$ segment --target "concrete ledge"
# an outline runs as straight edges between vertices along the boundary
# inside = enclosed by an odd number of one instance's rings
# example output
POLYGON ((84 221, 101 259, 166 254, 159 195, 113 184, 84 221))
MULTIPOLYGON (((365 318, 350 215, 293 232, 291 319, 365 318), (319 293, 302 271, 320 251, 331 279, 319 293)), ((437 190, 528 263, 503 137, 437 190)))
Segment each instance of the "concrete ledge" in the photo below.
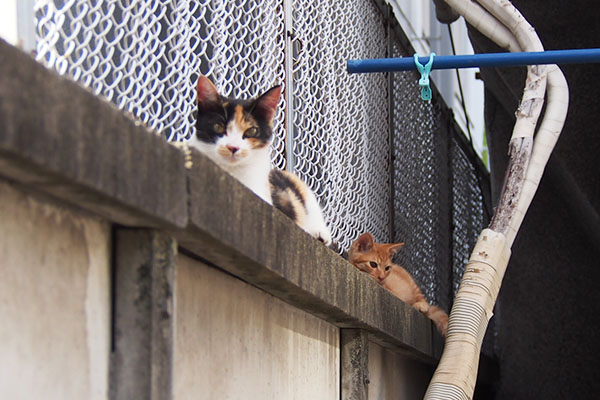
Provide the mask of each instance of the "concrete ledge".
POLYGON ((168 144, 160 137, 137 125, 114 106, 89 92, 73 82, 58 76, 33 60, 30 56, 0 40, 0 157, 0 175, 21 182, 71 203, 75 203, 120 224, 165 227, 184 227, 187 219, 184 159, 181 153, 168 144))
POLYGON ((200 153, 192 151, 192 169, 185 170, 183 153, 143 127, 137 125, 114 107, 74 83, 59 77, 20 51, 0 41, 0 133, 0 174, 33 190, 42 192, 103 216, 113 223, 163 229, 175 236, 181 248, 192 257, 199 258, 339 327, 364 329, 378 342, 404 351, 408 356, 430 363, 440 356, 442 342, 430 321, 359 272, 342 258, 309 236, 284 215, 264 202, 200 153))
POLYGON ((288 217, 253 194, 244 186, 196 150, 192 148, 192 167, 189 173, 189 227, 185 230, 180 230, 175 233, 180 246, 207 261, 284 300, 289 303, 314 314, 340 327, 361 328, 373 333, 376 340, 408 350, 413 357, 428 358, 437 355, 440 349, 441 339, 434 330, 430 321, 411 307, 391 294, 324 245, 311 237, 293 223, 288 217))

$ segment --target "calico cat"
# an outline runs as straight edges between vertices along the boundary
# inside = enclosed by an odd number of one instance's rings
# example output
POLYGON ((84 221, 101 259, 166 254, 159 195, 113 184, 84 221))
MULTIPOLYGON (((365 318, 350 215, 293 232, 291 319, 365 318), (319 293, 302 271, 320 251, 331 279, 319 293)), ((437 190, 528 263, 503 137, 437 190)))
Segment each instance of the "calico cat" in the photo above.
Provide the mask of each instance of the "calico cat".
POLYGON ((364 233, 353 242, 348 253, 348 260, 361 271, 367 273, 381 285, 405 302, 412 306, 432 320, 442 336, 446 337, 448 325, 448 315, 439 307, 430 305, 424 297, 421 291, 409 273, 402 267, 393 263, 393 256, 405 243, 385 244, 375 243, 371 233, 364 233))
POLYGON ((313 192, 300 178, 289 172, 271 169, 270 146, 272 138, 273 119, 281 96, 281 86, 275 86, 253 100, 244 100, 229 98, 220 95, 216 87, 207 77, 200 75, 197 82, 197 97, 198 111, 195 134, 187 144, 198 149, 268 203, 273 205, 290 217, 304 230, 327 245, 331 244, 331 234, 324 220, 320 206, 313 192))

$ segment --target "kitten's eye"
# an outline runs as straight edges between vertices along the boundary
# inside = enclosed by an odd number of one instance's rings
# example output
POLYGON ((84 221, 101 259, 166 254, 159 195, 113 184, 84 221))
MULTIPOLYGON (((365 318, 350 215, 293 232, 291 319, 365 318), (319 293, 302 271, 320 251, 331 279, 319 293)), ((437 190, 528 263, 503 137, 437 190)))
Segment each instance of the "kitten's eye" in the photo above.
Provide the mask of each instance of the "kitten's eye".
POLYGON ((373 268, 377 268, 378 266, 379 265, 375 262, 371 261, 370 263, 369 261, 369 265, 373 268))
POLYGON ((223 134, 225 131, 225 126, 221 123, 217 123, 213 125, 213 127, 214 131, 218 134, 223 134))
POLYGON ((385 267, 385 271, 389 271, 391 269, 391 265, 390 267, 389 265, 385 267))
POLYGON ((258 130, 256 127, 251 127, 245 131, 243 136, 247 138, 252 138, 258 136, 259 131, 258 130))

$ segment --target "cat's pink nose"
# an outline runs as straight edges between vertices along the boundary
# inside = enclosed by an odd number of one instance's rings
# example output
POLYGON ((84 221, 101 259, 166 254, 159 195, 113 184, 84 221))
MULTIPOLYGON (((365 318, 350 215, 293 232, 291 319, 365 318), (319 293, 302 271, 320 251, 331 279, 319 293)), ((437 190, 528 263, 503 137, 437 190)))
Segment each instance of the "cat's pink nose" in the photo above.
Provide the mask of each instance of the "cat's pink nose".
POLYGON ((234 146, 230 145, 228 145, 226 146, 228 150, 232 153, 232 155, 236 153, 238 150, 239 152, 239 147, 234 146))

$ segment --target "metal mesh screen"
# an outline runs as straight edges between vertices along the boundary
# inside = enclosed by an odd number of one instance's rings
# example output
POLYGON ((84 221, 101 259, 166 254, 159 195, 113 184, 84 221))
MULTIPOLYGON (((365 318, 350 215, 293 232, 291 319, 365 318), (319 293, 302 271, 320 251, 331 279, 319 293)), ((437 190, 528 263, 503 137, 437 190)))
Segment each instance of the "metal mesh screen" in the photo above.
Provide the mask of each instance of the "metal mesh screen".
POLYGON ((383 16, 371 0, 340 2, 298 0, 287 3, 292 17, 287 17, 284 1, 207 0, 194 2, 165 0, 129 1, 45 1, 36 2, 37 59, 60 73, 71 76, 165 136, 169 140, 184 140, 194 133, 195 81, 199 72, 211 78, 223 95, 242 98, 253 97, 278 83, 292 90, 292 105, 288 106, 283 97, 275 121, 272 161, 275 167, 283 169, 287 164, 312 187, 324 208, 324 213, 341 248, 347 248, 357 233, 369 230, 382 240, 389 238, 389 185, 384 184, 388 175, 387 82, 385 75, 351 76, 344 71, 347 58, 386 57, 386 30, 383 16), (292 59, 286 72, 286 24, 294 33, 292 59), (286 117, 292 120, 290 141, 286 136, 286 117))
MULTIPOLYGON (((453 225, 452 236, 452 295, 454 296, 459 288, 465 266, 469 259, 473 248, 481 231, 487 224, 490 218, 489 211, 485 209, 482 189, 480 172, 476 170, 458 141, 454 138, 451 143, 452 199, 452 221, 453 225)), ((482 352, 487 355, 496 355, 496 342, 498 318, 496 313, 489 323, 482 347, 482 352)))
POLYGON ((452 170, 453 228, 452 232, 453 238, 453 252, 452 256, 453 262, 453 280, 452 285, 454 295, 458 290, 465 266, 469 259, 473 248, 481 231, 485 227, 488 217, 484 212, 482 191, 478 181, 477 172, 456 140, 452 140, 451 153, 452 170))
POLYGON ((293 70, 294 99, 293 108, 293 161, 294 169, 313 189, 321 200, 325 217, 329 221, 334 238, 346 249, 361 232, 370 231, 378 240, 387 241, 389 237, 389 144, 388 119, 387 74, 351 75, 345 71, 346 59, 385 57, 387 50, 387 31, 382 14, 371 1, 339 2, 302 0, 294 2, 293 19, 295 36, 300 48, 293 70))
MULTIPOLYGON (((244 98, 253 97, 275 85, 284 82, 284 15, 283 0, 257 1, 200 0, 194 1, 160 0, 82 1, 40 0, 34 5, 37 31, 37 59, 58 72, 70 76, 144 122, 147 126, 160 132, 169 140, 183 140, 194 133, 195 82, 200 71, 211 78, 223 95, 244 98)), ((273 164, 281 168, 285 166, 284 151, 284 100, 275 119, 275 139, 273 143, 273 164)))
MULTIPOLYGON (((449 309, 449 283, 446 279, 441 280, 439 275, 448 273, 448 215, 443 213, 442 204, 443 200, 441 181, 445 179, 444 174, 446 170, 443 165, 444 155, 440 154, 437 145, 440 116, 438 111, 434 105, 420 100, 419 89, 415 83, 419 78, 414 72, 393 73, 393 111, 394 203, 394 241, 404 241, 405 245, 398 257, 398 262, 411 273, 429 300, 445 309, 449 309)), ((393 44, 394 57, 407 56, 398 44, 393 44)))
POLYGON ((448 310, 475 238, 482 226, 481 196, 477 184, 477 172, 452 136, 455 130, 449 129, 450 111, 435 99, 431 104, 420 100, 416 73, 372 74, 347 74, 344 63, 350 59, 413 55, 403 44, 407 42, 372 0, 341 1, 313 0, 196 0, 120 0, 38 0, 35 7, 37 34, 37 59, 56 71, 75 79, 173 141, 187 139, 194 133, 195 83, 199 72, 211 78, 223 95, 250 99, 279 83, 286 89, 275 119, 272 159, 274 167, 291 169, 303 178, 317 194, 340 249, 346 249, 361 232, 370 231, 378 241, 406 241, 397 261, 411 272, 429 300, 448 310))
MULTIPOLYGON (((398 262, 411 272, 429 300, 448 310, 457 291, 467 262, 479 233, 487 222, 484 214, 482 193, 478 180, 478 171, 463 150, 463 144, 454 137, 456 132, 449 119, 452 115, 435 101, 425 102, 420 100, 420 88, 415 83, 419 76, 414 72, 392 73, 392 103, 394 194, 394 241, 405 241, 405 246, 398 256, 398 262)), ((392 43, 392 57, 410 56, 411 52, 403 48, 397 37, 392 43)))

